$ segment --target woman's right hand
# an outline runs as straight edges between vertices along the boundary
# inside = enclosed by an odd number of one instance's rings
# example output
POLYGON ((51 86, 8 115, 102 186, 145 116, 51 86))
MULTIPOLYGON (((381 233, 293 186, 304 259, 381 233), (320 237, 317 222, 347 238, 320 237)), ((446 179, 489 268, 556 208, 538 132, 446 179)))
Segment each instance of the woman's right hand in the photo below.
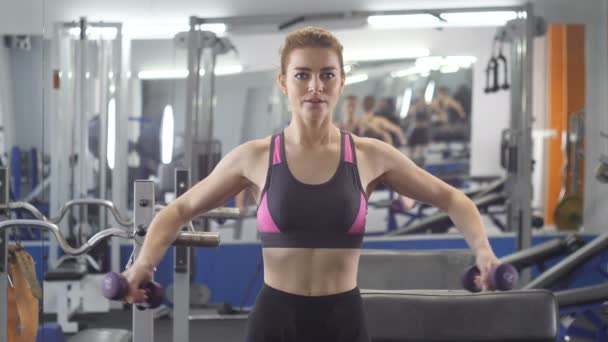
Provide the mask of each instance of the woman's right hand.
POLYGON ((151 281, 153 277, 154 267, 136 261, 124 272, 121 274, 126 278, 128 285, 128 294, 123 300, 127 303, 131 304, 144 303, 147 299, 146 293, 142 288, 143 286, 151 281))

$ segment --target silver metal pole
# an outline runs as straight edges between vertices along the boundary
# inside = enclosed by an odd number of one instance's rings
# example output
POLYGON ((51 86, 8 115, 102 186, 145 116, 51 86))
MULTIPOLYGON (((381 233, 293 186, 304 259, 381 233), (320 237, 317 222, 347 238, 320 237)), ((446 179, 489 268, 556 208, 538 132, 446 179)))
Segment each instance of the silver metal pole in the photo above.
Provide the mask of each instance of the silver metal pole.
MULTIPOLYGON (((8 309, 7 304, 8 300, 8 261, 7 250, 8 240, 7 242, 8 232, 4 231, 0 231, 0 298, 4 298, 4 300, 0 300, 0 342, 8 342, 8 309)), ((0 194, 2 203, 8 203, 9 198, 8 193, 9 176, 8 169, 4 168, 0 168, 0 194)))
MULTIPOLYGON (((190 259, 191 249, 188 247, 176 246, 174 250, 174 266, 173 295, 173 342, 186 342, 190 341, 189 326, 190 302, 190 259)), ((175 169, 175 193, 177 198, 185 193, 190 187, 190 179, 188 169, 175 169)), ((189 230, 185 226, 182 230, 189 230)))
MULTIPOLYGON (((507 171, 508 175, 506 188, 508 193, 507 208, 507 226, 516 232, 517 251, 530 248, 532 244, 531 213, 533 189, 532 178, 532 125, 533 121, 532 104, 533 51, 534 37, 544 34, 544 21, 540 18, 535 18, 531 4, 527 4, 520 15, 525 14, 526 18, 518 18, 507 23, 506 27, 498 31, 501 39, 511 44, 511 113, 510 128, 503 133, 508 149, 507 171)), ((521 275, 522 283, 528 282, 531 276, 530 271, 526 270, 521 275)))
POLYGON ((79 146, 78 159, 76 163, 77 176, 78 182, 72 194, 72 198, 82 197, 86 191, 87 182, 86 175, 87 170, 86 165, 86 160, 88 145, 88 127, 89 97, 89 82, 88 80, 91 76, 88 63, 88 42, 86 36, 86 32, 88 25, 86 18, 80 18, 80 39, 77 43, 78 59, 77 69, 75 75, 77 81, 76 94, 76 115, 78 124, 79 146))
MULTIPOLYGON (((98 176, 99 198, 103 199, 107 199, 107 178, 108 131, 109 109, 109 101, 111 97, 109 93, 109 72, 112 68, 112 64, 108 59, 113 60, 113 55, 112 44, 101 38, 98 42, 98 67, 99 97, 99 126, 98 130, 99 142, 98 151, 99 171, 98 176)), ((105 208, 99 208, 99 229, 102 230, 107 227, 107 213, 105 208)), ((88 141, 85 143, 88 145, 88 141)))
POLYGON ((201 34, 205 34, 205 38, 209 38, 211 45, 209 46, 204 46, 202 51, 201 58, 204 70, 204 74, 201 78, 199 93, 200 93, 200 111, 197 120, 197 130, 196 139, 201 142, 207 142, 213 138, 213 111, 214 107, 213 103, 215 74, 214 72, 216 61, 216 53, 215 44, 212 40, 216 39, 215 35, 209 36, 210 32, 201 32, 201 34))
MULTIPOLYGON (((137 259, 149 225, 153 218, 154 214, 154 181, 139 180, 135 182, 134 191, 134 197, 135 205, 134 212, 135 232, 133 242, 133 260, 137 259), (144 229, 141 233, 137 233, 140 228, 144 229)), ((132 309, 133 314, 132 318, 133 328, 133 342, 149 342, 153 341, 154 331, 154 318, 152 310, 140 310, 135 304, 132 309)))
POLYGON ((198 45, 197 32, 197 17, 190 17, 190 30, 187 36, 188 59, 188 72, 186 102, 186 112, 184 138, 185 150, 184 163, 183 167, 187 169, 192 169, 192 159, 193 149, 192 142, 195 135, 193 131, 197 126, 196 120, 199 103, 198 93, 200 77, 200 49, 198 45))
MULTIPOLYGON (((114 44, 115 48, 115 53, 118 57, 113 59, 114 63, 113 71, 114 77, 113 83, 115 87, 114 97, 116 102, 115 130, 116 134, 115 139, 115 161, 126 161, 128 158, 128 119, 126 101, 128 94, 128 85, 129 79, 124 73, 129 70, 130 56, 130 41, 123 42, 122 31, 122 25, 119 25, 116 40, 114 44)), ((127 212, 127 195, 124 189, 128 189, 128 166, 124 164, 115 162, 115 166, 112 172, 112 201, 116 206, 120 212, 127 212)), ((119 272, 120 264, 120 241, 117 239, 112 239, 111 246, 111 270, 114 272, 119 272)))
POLYGON ((521 137, 520 150, 518 157, 518 163, 521 167, 518 171, 521 190, 521 203, 523 204, 521 217, 522 223, 519 227, 519 233, 518 250, 525 249, 531 247, 531 211, 533 190, 532 177, 532 131, 533 115, 532 110, 533 106, 532 102, 533 90, 533 50, 535 34, 535 19, 531 3, 526 4, 526 15, 524 35, 521 39, 520 45, 523 52, 522 60, 521 77, 522 90, 521 97, 521 108, 522 116, 521 129, 523 133, 521 137))

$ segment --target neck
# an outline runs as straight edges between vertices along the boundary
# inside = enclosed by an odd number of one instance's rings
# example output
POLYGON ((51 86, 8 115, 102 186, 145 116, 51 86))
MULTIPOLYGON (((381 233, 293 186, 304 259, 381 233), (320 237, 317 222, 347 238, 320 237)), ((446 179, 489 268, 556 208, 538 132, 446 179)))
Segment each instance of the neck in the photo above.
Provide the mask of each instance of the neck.
POLYGON ((340 131, 333 126, 328 116, 324 119, 312 122, 303 119, 298 115, 293 115, 292 121, 290 122, 289 126, 285 128, 285 134, 289 136, 289 140, 300 145, 311 146, 316 146, 325 145, 331 142, 333 137, 340 131))

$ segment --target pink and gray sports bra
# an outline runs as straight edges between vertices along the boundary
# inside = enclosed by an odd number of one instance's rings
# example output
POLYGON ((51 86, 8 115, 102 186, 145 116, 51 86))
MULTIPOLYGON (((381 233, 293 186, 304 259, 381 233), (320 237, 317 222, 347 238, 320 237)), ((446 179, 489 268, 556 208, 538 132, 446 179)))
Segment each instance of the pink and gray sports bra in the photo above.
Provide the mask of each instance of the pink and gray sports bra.
POLYGON ((272 136, 268 172, 257 213, 258 230, 261 236, 263 248, 281 247, 292 248, 360 248, 364 235, 367 210, 367 200, 359 177, 354 143, 350 134, 341 131, 341 154, 339 166, 331 179, 321 184, 306 184, 299 181, 292 175, 287 164, 284 143, 284 132, 272 136))

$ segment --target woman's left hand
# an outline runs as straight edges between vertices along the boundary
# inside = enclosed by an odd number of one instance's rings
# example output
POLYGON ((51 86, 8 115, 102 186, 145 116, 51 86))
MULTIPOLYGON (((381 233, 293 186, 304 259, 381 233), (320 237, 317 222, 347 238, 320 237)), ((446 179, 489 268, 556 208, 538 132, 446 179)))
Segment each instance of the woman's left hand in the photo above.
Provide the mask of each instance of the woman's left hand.
POLYGON ((482 289, 482 291, 488 290, 490 286, 489 277, 490 271, 493 266, 499 264, 498 260, 491 248, 487 248, 477 252, 476 255, 476 264, 481 273, 480 276, 475 279, 475 283, 478 288, 482 289))

